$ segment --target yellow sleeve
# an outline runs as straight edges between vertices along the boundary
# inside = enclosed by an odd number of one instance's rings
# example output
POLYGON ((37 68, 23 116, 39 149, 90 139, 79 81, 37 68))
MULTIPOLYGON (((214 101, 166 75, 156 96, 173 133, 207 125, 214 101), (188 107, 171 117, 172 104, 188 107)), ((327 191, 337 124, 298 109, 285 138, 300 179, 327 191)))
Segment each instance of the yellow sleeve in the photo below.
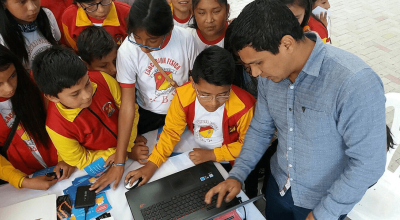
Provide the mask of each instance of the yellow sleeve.
POLYGON ((248 112, 241 117, 237 123, 237 132, 239 133, 239 137, 237 141, 214 149, 214 153, 216 157, 216 162, 236 160, 234 159, 239 156, 244 140, 245 136, 249 127, 250 123, 254 113, 254 105, 252 108, 248 110, 248 112))
POLYGON ((76 166, 78 169, 82 169, 96 160, 101 157, 105 160, 107 160, 109 156, 116 152, 116 148, 110 148, 106 150, 88 150, 84 147, 80 145, 78 141, 74 139, 67 138, 57 133, 48 127, 46 125, 46 129, 51 139, 57 150, 59 156, 68 164, 72 166, 76 166))
MULTIPOLYGON (((101 72, 108 85, 108 86, 113 97, 117 108, 120 109, 121 103, 121 88, 117 81, 112 77, 106 73, 102 72, 101 72)), ((134 142, 136 138, 137 134, 137 126, 139 119, 139 115, 138 110, 139 108, 137 104, 135 104, 135 116, 129 141, 127 151, 131 153, 131 149, 134 145, 134 142)))
POLYGON ((163 162, 165 162, 172 152, 175 146, 180 140, 181 135, 184 131, 187 125, 186 118, 185 114, 180 103, 179 98, 177 94, 175 94, 167 113, 164 126, 158 142, 154 147, 152 152, 148 160, 154 163, 159 167, 163 162))
POLYGON ((13 166, 7 159, 0 155, 0 179, 1 179, 8 182, 15 187, 19 189, 21 188, 21 185, 23 180, 27 175, 19 170, 13 167, 13 166))
POLYGON ((64 32, 65 39, 66 39, 68 43, 73 49, 73 50, 77 51, 78 50, 76 44, 76 43, 72 38, 69 33, 69 31, 67 25, 66 26, 63 22, 62 24, 64 32))

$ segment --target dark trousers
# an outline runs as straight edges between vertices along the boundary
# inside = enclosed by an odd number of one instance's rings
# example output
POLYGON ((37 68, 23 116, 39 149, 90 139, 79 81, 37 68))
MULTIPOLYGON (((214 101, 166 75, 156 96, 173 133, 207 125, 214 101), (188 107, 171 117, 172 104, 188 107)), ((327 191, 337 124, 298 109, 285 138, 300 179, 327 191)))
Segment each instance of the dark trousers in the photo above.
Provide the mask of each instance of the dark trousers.
POLYGON ((141 135, 150 131, 156 130, 157 129, 162 126, 164 126, 165 122, 166 115, 159 114, 155 113, 152 112, 142 108, 139 105, 139 115, 138 130, 138 134, 141 135))
MULTIPOLYGON (((292 197, 291 188, 289 189, 283 197, 279 193, 280 190, 273 176, 271 174, 268 182, 266 192, 266 218, 269 220, 305 220, 308 214, 313 210, 300 207, 294 205, 294 202, 292 197)), ((338 218, 338 220, 344 220, 347 215, 343 215, 338 218)))

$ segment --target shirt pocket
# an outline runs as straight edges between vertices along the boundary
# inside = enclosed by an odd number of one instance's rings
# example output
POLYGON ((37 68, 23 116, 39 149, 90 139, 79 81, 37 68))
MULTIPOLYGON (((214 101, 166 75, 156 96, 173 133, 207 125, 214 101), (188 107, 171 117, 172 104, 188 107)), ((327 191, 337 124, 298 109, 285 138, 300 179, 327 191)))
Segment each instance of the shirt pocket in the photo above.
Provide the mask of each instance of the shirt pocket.
MULTIPOLYGON (((295 122, 296 126, 299 130, 298 134, 302 135, 304 140, 313 143, 322 139, 326 139, 330 135, 332 135, 333 129, 333 122, 331 113, 327 111, 327 107, 323 105, 319 105, 312 103, 297 103, 295 106, 295 122)), ((310 144, 309 142, 304 144, 310 144)))

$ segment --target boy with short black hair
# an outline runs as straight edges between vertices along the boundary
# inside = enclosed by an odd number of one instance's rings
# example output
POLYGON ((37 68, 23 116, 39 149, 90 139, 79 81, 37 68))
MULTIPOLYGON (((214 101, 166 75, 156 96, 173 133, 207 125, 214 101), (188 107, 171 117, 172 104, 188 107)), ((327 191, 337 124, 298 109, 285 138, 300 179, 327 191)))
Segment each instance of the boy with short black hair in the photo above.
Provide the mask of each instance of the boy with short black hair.
MULTIPOLYGON (((101 157, 106 160, 106 165, 112 163, 116 149, 118 130, 118 118, 121 101, 121 93, 119 85, 112 77, 107 74, 97 71, 87 71, 86 66, 76 54, 65 48, 57 47, 53 47, 37 55, 33 63, 33 76, 39 88, 50 101, 48 108, 46 124, 46 128, 59 154, 65 162, 80 169, 82 169, 94 161, 101 157)), ((133 148, 137 132, 136 128, 138 120, 138 106, 136 105, 136 115, 127 150, 130 158, 137 160, 139 155, 133 148)), ((116 166, 123 165, 124 163, 113 165, 116 166)), ((115 188, 118 183, 113 185, 115 188)))
POLYGON ((132 176, 131 183, 140 177, 143 178, 141 185, 145 183, 149 180, 156 170, 171 154, 175 145, 179 142, 181 135, 187 126, 194 135, 195 142, 202 148, 195 148, 189 155, 190 159, 196 164, 208 161, 216 161, 218 162, 234 160, 240 153, 244 138, 253 115, 255 100, 252 95, 236 86, 232 85, 234 75, 235 65, 232 57, 229 52, 224 49, 217 46, 211 46, 198 55, 194 63, 192 74, 189 82, 176 89, 176 93, 169 108, 166 118, 164 127, 158 142, 155 146, 146 165, 138 170, 132 171, 125 178, 126 182, 132 176))
POLYGON ((88 69, 91 70, 101 71, 107 73, 115 78, 117 72, 116 69, 117 45, 110 34, 102 27, 91 26, 82 31, 77 39, 77 43, 78 53, 81 58, 87 66, 88 69))
POLYGON ((106 31, 110 33, 116 43, 120 45, 127 35, 126 31, 127 25, 127 18, 129 14, 130 7, 128 4, 117 1, 109 0, 74 0, 74 4, 68 7, 64 12, 62 16, 62 23, 65 37, 71 47, 76 51, 77 51, 76 41, 80 33, 86 28, 90 26, 100 26, 104 27, 106 31))

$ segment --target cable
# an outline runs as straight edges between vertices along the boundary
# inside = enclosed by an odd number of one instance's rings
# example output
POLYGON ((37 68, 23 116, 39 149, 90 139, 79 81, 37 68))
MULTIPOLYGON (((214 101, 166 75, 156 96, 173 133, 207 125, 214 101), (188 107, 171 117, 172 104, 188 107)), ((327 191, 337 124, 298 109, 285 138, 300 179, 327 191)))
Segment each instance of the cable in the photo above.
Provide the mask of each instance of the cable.
POLYGON ((84 217, 85 215, 84 219, 86 220, 86 217, 89 207, 85 207, 84 210, 85 214, 84 217))
POLYGON ((244 220, 246 220, 247 216, 246 215, 246 211, 245 206, 242 206, 244 210, 244 220))

